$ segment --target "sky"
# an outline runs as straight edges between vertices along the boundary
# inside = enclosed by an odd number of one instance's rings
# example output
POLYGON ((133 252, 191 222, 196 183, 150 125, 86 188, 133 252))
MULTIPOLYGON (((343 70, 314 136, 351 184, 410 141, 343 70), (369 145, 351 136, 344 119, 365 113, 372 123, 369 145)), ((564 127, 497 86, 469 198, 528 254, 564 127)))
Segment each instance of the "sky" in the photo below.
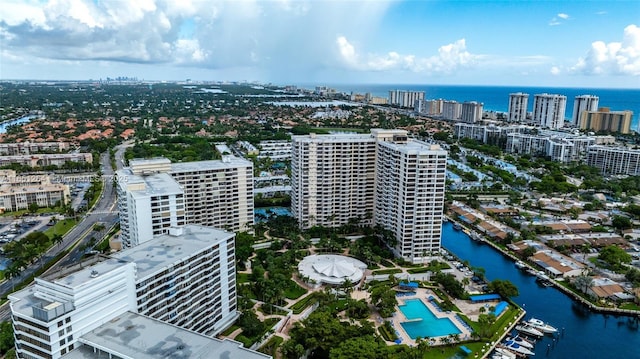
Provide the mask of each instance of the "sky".
POLYGON ((280 84, 349 84, 358 83, 483 85, 612 88, 640 88, 640 0, 489 1, 483 0, 450 1, 354 0, 331 1, 309 0, 0 0, 0 79, 82 80, 124 76, 147 80, 246 81, 280 84))

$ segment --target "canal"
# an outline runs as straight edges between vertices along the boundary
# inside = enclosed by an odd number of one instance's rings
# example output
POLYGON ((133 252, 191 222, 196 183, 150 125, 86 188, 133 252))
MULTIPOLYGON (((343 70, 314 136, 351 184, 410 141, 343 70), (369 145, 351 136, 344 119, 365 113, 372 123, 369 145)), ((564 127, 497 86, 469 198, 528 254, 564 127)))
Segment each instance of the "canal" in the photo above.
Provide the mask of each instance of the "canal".
POLYGON ((637 321, 633 321, 628 317, 594 313, 575 302, 553 287, 545 287, 538 284, 533 277, 516 268, 513 261, 507 258, 489 245, 474 241, 460 231, 456 231, 448 221, 443 227, 442 244, 445 248, 463 260, 467 260, 472 266, 485 268, 487 280, 506 279, 517 285, 520 295, 512 299, 527 311, 526 319, 536 317, 558 328, 559 332, 555 340, 548 336, 538 341, 535 350, 537 358, 640 358, 640 334, 637 321))

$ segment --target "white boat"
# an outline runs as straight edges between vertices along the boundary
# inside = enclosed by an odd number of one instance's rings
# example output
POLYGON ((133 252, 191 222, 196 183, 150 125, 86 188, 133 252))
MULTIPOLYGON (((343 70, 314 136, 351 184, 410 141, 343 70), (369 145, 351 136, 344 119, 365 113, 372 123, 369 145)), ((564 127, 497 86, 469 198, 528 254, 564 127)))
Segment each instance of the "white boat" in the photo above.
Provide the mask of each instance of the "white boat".
POLYGON ((508 338, 507 341, 513 341, 520 345, 529 349, 533 349, 534 348, 534 344, 518 336, 514 336, 516 337, 508 338))
POLYGON ((522 269, 526 268, 526 265, 521 261, 517 261, 515 264, 515 265, 518 269, 522 269))
POLYGON ((516 326, 515 329, 520 332, 529 335, 537 337, 541 337, 545 335, 540 331, 534 327, 527 324, 528 323, 524 323, 516 326))
POLYGON ((493 354, 492 359, 515 359, 517 358, 516 354, 513 353, 506 349, 498 347, 497 348, 496 346, 494 356, 493 354))
POLYGON ((537 275, 537 271, 535 271, 535 270, 531 268, 527 268, 526 271, 528 274, 536 276, 537 275))
POLYGON ((524 347, 513 341, 507 341, 503 343, 502 343, 506 349, 518 354, 528 355, 531 356, 536 354, 530 350, 529 349, 524 347))
POLYGON ((540 331, 544 333, 551 334, 556 333, 558 329, 554 327, 546 323, 545 323, 541 320, 535 318, 531 318, 526 322, 531 326, 532 326, 540 331))

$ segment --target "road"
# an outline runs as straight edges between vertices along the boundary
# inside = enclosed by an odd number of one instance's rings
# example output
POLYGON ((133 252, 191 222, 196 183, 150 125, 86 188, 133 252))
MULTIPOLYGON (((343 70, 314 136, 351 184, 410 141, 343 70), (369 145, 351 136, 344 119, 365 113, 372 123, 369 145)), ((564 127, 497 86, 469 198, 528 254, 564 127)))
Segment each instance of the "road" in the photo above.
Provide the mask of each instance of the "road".
MULTIPOLYGON (((103 193, 94 206, 73 229, 65 235, 62 242, 53 246, 41 259, 27 268, 18 276, 0 284, 0 296, 5 297, 14 290, 14 286, 20 283, 26 278, 34 273, 45 264, 78 241, 78 245, 65 258, 51 268, 48 272, 54 271, 61 266, 67 266, 78 262, 85 253, 79 249, 84 243, 88 242, 92 236, 100 240, 107 230, 118 221, 118 213, 116 203, 116 189, 114 185, 115 174, 110 161, 109 152, 102 154, 100 158, 103 184, 103 193), (107 229, 100 232, 93 232, 93 226, 97 223, 103 223, 107 229)), ((116 147, 116 164, 118 169, 122 168, 122 161, 126 148, 132 145, 129 141, 116 147)), ((0 309, 0 322, 10 320, 10 307, 5 303, 0 309)))

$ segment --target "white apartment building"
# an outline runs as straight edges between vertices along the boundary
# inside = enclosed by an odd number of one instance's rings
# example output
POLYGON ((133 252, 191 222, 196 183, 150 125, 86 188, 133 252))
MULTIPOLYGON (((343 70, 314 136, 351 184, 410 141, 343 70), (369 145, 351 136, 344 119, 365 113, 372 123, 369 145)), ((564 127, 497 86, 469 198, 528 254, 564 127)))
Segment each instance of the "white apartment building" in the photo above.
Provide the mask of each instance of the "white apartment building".
POLYGON ((566 103, 566 96, 554 94, 543 93, 534 95, 534 101, 532 123, 535 125, 545 128, 558 129, 564 126, 566 103))
POLYGON ((395 255, 414 263, 420 263, 438 252, 440 248, 445 187, 445 179, 447 152, 436 145, 430 145, 416 141, 377 141, 374 223, 393 233, 397 244, 391 248, 395 255))
POLYGON ((114 318, 79 338, 76 348, 62 357, 62 359, 155 359, 178 358, 203 359, 219 358, 240 359, 262 359, 271 358, 271 356, 247 349, 239 342, 225 338, 221 340, 190 331, 146 316, 131 312, 127 312, 114 318))
POLYGON ((67 204, 70 200, 70 195, 69 186, 61 183, 51 183, 48 175, 35 175, 17 176, 15 170, 0 170, 0 210, 5 211, 15 211, 24 209, 28 209, 30 204, 35 203, 40 207, 53 207, 56 203, 63 204, 67 204))
POLYGON ((449 100, 444 100, 442 106, 442 118, 450 120, 458 120, 461 118, 462 110, 462 104, 455 101, 449 100))
POLYGON ((258 158, 269 158, 273 160, 286 160, 291 159, 291 141, 285 141, 271 140, 269 141, 261 141, 259 144, 259 153, 258 158))
POLYGON ((330 227, 344 225, 355 219, 366 225, 371 225, 373 216, 375 161, 375 141, 370 135, 350 134, 320 135, 311 134, 307 136, 292 136, 291 185, 291 206, 294 217, 297 218, 301 227, 308 228, 318 225, 330 227))
POLYGON ((529 94, 519 92, 517 93, 511 93, 509 96, 508 119, 509 122, 517 122, 522 123, 526 122, 527 118, 527 111, 529 94))
POLYGON ((440 238, 443 207, 446 163, 446 152, 438 146, 408 139, 406 131, 374 129, 370 135, 314 135, 292 137, 292 211, 302 228, 308 228, 317 225, 332 227, 343 225, 355 220, 362 225, 379 225, 391 232, 397 243, 392 250, 398 255, 409 261, 420 262, 440 248, 440 238))
POLYGON ((426 115, 439 116, 442 114, 443 99, 434 99, 432 100, 417 100, 415 106, 414 111, 420 114, 426 115))
POLYGON ((483 110, 483 104, 473 101, 467 102, 462 103, 461 108, 460 120, 467 123, 475 123, 482 120, 483 110))
POLYGON ((580 121, 582 117, 582 113, 585 111, 589 111, 594 112, 598 110, 599 98, 598 96, 590 95, 581 95, 575 97, 571 123, 576 127, 580 125, 580 121))
POLYGON ((640 150, 627 148, 628 147, 613 147, 596 145, 588 147, 587 160, 587 165, 598 168, 603 174, 610 175, 628 175, 635 176, 640 175, 640 150))
POLYGON ((507 135, 506 152, 520 154, 543 155, 549 157, 554 161, 565 163, 577 161, 584 161, 586 157, 588 147, 594 145, 596 141, 595 137, 578 136, 552 131, 546 131, 542 130, 539 134, 512 133, 507 135))
POLYGON ((459 123, 454 124, 454 137, 458 139, 463 138, 469 138, 486 143, 497 144, 499 139, 506 138, 507 134, 512 133, 523 133, 532 129, 534 127, 522 125, 498 126, 492 124, 488 125, 482 125, 458 122, 459 123))
POLYGON ((425 96, 425 91, 416 91, 394 90, 389 90, 389 104, 408 108, 414 108, 416 101, 420 100, 424 100, 425 96))
POLYGON ((27 155, 42 152, 66 152, 71 148, 68 142, 34 142, 24 141, 26 142, 8 143, 0 143, 0 155, 7 155, 11 156, 18 155, 27 155))
POLYGON ((236 231, 251 230, 253 223, 253 166, 250 161, 226 155, 222 160, 174 163, 165 158, 130 160, 130 166, 118 172, 118 205, 121 216, 122 244, 126 247, 134 246, 151 239, 153 235, 164 233, 168 227, 185 224, 197 224, 236 231))
POLYGON ((236 303, 234 234, 211 228, 190 225, 182 228, 173 228, 169 233, 109 257, 97 257, 93 259, 47 276, 36 278, 35 284, 9 295, 18 357, 28 359, 57 359, 80 346, 80 338, 126 312, 138 313, 188 330, 207 335, 214 335, 230 325, 237 317, 236 303))
POLYGON ((59 153, 57 154, 38 154, 22 155, 0 156, 0 166, 4 166, 16 163, 31 167, 40 167, 53 165, 54 166, 61 166, 68 162, 87 163, 93 163, 93 157, 91 153, 59 153))

